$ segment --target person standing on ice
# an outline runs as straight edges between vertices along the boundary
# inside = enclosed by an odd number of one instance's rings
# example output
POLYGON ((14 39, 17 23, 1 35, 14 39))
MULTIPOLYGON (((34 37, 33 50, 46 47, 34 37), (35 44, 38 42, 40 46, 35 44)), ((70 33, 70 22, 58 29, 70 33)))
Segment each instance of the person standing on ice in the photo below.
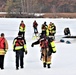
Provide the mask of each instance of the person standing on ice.
POLYGON ((3 69, 4 69, 4 58, 6 53, 8 49, 8 43, 5 37, 4 38, 4 33, 1 33, 0 42, 0 68, 3 69))
POLYGON ((46 32, 48 26, 47 26, 46 22, 44 22, 41 27, 42 33, 43 34, 47 35, 46 34, 47 30, 46 32))
POLYGON ((37 24, 36 19, 33 23, 34 33, 36 37, 38 33, 38 31, 37 26, 38 28, 38 22, 37 24))
POLYGON ((54 23, 50 22, 50 24, 48 26, 49 36, 53 36, 54 40, 55 39, 56 29, 56 27, 54 23))
POLYGON ((20 33, 18 33, 18 37, 15 38, 13 42, 13 50, 16 54, 16 70, 20 69, 19 68, 19 59, 20 61, 20 67, 23 68, 24 68, 24 64, 23 60, 24 56, 24 51, 26 55, 27 53, 27 51, 26 42, 22 36, 22 34, 20 33))
POLYGON ((20 32, 23 36, 24 39, 25 37, 25 29, 26 27, 23 21, 24 20, 22 20, 19 27, 19 34, 20 32))
POLYGON ((54 36, 56 32, 56 27, 54 23, 50 22, 49 26, 48 24, 49 35, 54 36))
POLYGON ((40 38, 36 41, 31 44, 32 47, 34 47, 34 45, 40 44, 41 50, 41 55, 43 63, 43 67, 46 68, 46 64, 49 69, 50 67, 52 57, 52 53, 56 53, 56 49, 55 44, 52 38, 48 38, 45 34, 41 34, 40 38))

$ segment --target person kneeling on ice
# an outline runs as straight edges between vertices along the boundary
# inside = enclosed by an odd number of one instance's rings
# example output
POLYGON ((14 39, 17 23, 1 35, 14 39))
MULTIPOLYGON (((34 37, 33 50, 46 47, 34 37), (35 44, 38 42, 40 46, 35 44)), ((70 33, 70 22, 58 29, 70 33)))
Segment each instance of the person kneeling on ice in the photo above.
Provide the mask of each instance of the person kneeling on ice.
POLYGON ((64 35, 71 36, 71 33, 69 28, 68 27, 64 29, 64 35))
POLYGON ((34 45, 40 44, 41 50, 41 55, 43 63, 43 67, 45 68, 46 66, 46 64, 49 69, 50 67, 52 55, 52 53, 56 53, 56 49, 55 44, 52 38, 46 37, 45 34, 41 34, 40 38, 36 41, 34 43, 33 42, 31 46, 34 47, 34 45))

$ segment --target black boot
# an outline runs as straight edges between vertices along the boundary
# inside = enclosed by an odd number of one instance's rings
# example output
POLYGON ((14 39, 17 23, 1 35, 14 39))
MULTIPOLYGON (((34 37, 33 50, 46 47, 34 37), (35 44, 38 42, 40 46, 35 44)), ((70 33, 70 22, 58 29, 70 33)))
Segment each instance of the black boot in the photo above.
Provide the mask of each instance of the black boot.
POLYGON ((3 68, 2 66, 1 70, 5 69, 3 68))
POLYGON ((45 68, 46 67, 46 63, 43 63, 43 67, 45 68))
POLYGON ((47 64, 47 67, 50 68, 50 64, 47 64))
POLYGON ((22 65, 21 68, 24 68, 22 65))
POLYGON ((1 67, 0 67, 2 71, 4 68, 2 65, 1 67))
POLYGON ((16 66, 16 70, 19 70, 18 66, 17 68, 16 66))

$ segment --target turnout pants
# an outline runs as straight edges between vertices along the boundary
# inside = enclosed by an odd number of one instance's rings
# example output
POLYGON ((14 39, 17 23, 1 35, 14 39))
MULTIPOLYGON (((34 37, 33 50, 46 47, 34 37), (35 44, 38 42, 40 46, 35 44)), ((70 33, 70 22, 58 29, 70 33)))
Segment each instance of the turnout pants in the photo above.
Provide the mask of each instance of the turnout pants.
POLYGON ((48 49, 42 49, 42 59, 43 63, 50 64, 51 64, 51 54, 49 57, 48 53, 48 49))

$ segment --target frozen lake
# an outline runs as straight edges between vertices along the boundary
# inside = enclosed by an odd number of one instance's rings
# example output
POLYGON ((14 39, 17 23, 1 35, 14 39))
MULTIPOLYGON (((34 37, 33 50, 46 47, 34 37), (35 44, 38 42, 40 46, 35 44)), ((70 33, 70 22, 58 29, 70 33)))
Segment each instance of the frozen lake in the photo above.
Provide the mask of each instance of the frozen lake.
MULTIPOLYGON (((72 35, 76 35, 76 19, 65 19, 61 18, 56 19, 44 18, 45 19, 39 18, 29 18, 31 19, 25 18, 0 18, 0 33, 4 33, 6 38, 7 38, 8 44, 9 44, 9 48, 7 53, 5 57, 5 61, 4 66, 5 64, 5 68, 4 70, 0 70, 0 75, 15 75, 13 74, 17 75, 15 74, 24 75, 76 75, 76 59, 75 61, 76 57, 76 43, 69 44, 63 43, 56 43, 57 52, 56 53, 52 55, 52 64, 50 69, 46 68, 43 68, 42 63, 40 60, 40 49, 39 45, 36 46, 32 48, 31 45, 31 43, 35 40, 32 40, 33 33, 33 29, 32 25, 34 20, 36 20, 38 24, 38 29, 40 33, 41 31, 41 26, 44 22, 45 21, 46 21, 48 25, 51 22, 53 22, 56 26, 57 29, 56 36, 62 35, 63 37, 64 33, 63 32, 65 27, 69 27, 72 35), (19 30, 19 25, 21 21, 22 20, 23 20, 26 26, 26 31, 25 36, 27 44, 28 53, 29 54, 25 55, 24 60, 24 69, 19 69, 17 72, 15 69, 15 55, 13 51, 12 50, 12 43, 14 38, 16 37, 19 30)), ((61 37, 57 37, 58 41, 60 38, 61 37)))

